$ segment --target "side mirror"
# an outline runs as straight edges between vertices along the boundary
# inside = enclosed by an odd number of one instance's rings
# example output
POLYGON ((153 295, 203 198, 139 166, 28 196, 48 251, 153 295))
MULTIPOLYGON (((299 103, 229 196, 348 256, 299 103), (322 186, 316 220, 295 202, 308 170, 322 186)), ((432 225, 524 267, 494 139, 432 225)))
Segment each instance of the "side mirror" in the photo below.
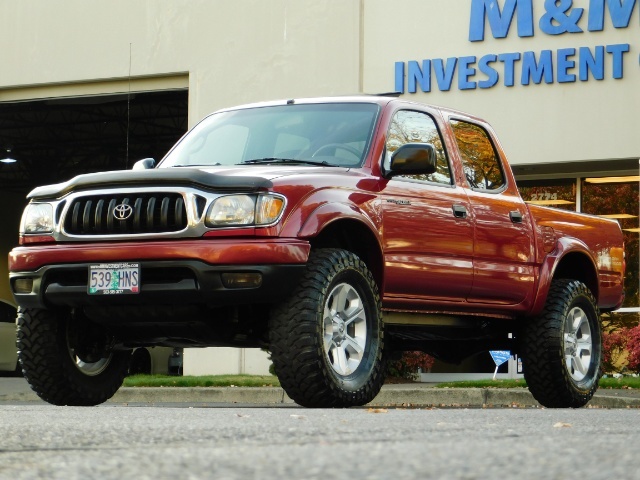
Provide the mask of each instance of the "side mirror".
POLYGON ((392 154, 388 171, 386 176, 391 177, 397 175, 411 175, 420 174, 427 175, 436 172, 436 153, 435 148, 432 144, 420 143, 408 143, 400 147, 392 154))
POLYGON ((152 169, 154 168, 156 163, 154 158, 145 158, 134 163, 132 170, 141 170, 152 169))

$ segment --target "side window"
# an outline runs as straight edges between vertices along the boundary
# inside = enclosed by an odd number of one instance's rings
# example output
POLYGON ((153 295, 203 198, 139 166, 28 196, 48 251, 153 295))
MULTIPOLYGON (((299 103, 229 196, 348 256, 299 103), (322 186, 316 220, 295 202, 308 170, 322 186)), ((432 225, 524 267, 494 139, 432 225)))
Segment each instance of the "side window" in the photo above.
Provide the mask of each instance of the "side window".
POLYGON ((480 126, 466 122, 451 119, 451 124, 461 157, 464 173, 471 187, 484 190, 496 190, 506 185, 498 156, 486 131, 480 126))
POLYGON ((392 119, 387 137, 385 165, 389 163, 391 155, 401 146, 408 143, 428 143, 433 144, 436 150, 437 170, 432 175, 414 175, 398 176, 394 178, 405 178, 450 185, 452 184, 451 171, 445 153, 442 141, 434 120, 427 114, 415 111, 403 110, 397 112, 392 119))

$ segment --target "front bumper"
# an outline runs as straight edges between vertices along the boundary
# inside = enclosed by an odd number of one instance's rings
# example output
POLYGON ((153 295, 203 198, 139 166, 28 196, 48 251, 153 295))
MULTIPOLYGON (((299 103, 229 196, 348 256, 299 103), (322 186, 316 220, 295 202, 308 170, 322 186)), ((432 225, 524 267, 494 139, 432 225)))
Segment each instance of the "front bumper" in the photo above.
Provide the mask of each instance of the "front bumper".
POLYGON ((56 244, 21 247, 12 250, 9 257, 10 283, 16 302, 26 308, 105 306, 128 305, 132 306, 155 305, 207 305, 212 307, 264 303, 275 303, 289 295, 293 290, 304 271, 310 248, 307 242, 296 240, 259 240, 202 239, 181 241, 84 244, 56 244), (89 266, 99 263, 111 263, 134 262, 141 264, 141 288, 137 295, 88 295, 87 288, 89 266), (226 288, 222 280, 222 273, 260 273, 262 280, 259 286, 251 288, 226 288), (18 293, 15 286, 18 279, 31 279, 33 285, 29 293, 18 293))

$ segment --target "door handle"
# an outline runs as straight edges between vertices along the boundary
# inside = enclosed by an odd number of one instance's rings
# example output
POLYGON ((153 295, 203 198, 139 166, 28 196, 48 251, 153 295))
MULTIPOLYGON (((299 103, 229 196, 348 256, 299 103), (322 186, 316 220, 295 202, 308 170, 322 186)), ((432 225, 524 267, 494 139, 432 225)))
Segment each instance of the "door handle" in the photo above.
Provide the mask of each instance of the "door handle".
POLYGON ((509 216, 510 218, 513 223, 522 223, 523 219, 522 214, 520 211, 517 210, 509 212, 509 216))
POLYGON ((456 218, 466 218, 467 216, 467 210, 465 206, 464 205, 460 205, 454 204, 452 207, 453 213, 456 218))

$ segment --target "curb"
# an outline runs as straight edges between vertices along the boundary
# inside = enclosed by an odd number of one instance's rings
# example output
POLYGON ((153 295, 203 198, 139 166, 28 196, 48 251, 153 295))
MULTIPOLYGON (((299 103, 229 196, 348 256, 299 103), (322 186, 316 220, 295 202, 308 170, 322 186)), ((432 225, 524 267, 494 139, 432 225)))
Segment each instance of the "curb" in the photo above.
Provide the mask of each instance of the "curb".
MULTIPOLYGON (((431 388, 405 388, 394 390, 387 390, 383 389, 369 406, 377 406, 447 407, 451 408, 460 407, 482 408, 503 407, 536 408, 543 408, 526 388, 512 388, 508 389, 494 388, 453 388, 449 389, 431 388)), ((584 408, 640 408, 640 398, 636 396, 620 396, 610 391, 605 390, 596 393, 592 400, 584 408)))
MULTIPOLYGON (((458 407, 483 408, 507 407, 528 408, 542 408, 527 389, 516 388, 510 389, 488 388, 437 388, 405 386, 392 388, 383 388, 377 397, 366 406, 373 407, 435 407, 454 408, 458 407)), ((210 404, 277 405, 296 405, 280 387, 123 387, 106 403, 111 404, 183 404, 187 403, 210 404)), ((585 408, 640 408, 640 397, 627 395, 610 390, 598 391, 585 408)), ((0 403, 43 402, 33 391, 0 395, 0 403)))
POLYGON ((111 403, 229 403, 256 404, 295 404, 280 387, 126 387, 121 389, 107 402, 111 403))

